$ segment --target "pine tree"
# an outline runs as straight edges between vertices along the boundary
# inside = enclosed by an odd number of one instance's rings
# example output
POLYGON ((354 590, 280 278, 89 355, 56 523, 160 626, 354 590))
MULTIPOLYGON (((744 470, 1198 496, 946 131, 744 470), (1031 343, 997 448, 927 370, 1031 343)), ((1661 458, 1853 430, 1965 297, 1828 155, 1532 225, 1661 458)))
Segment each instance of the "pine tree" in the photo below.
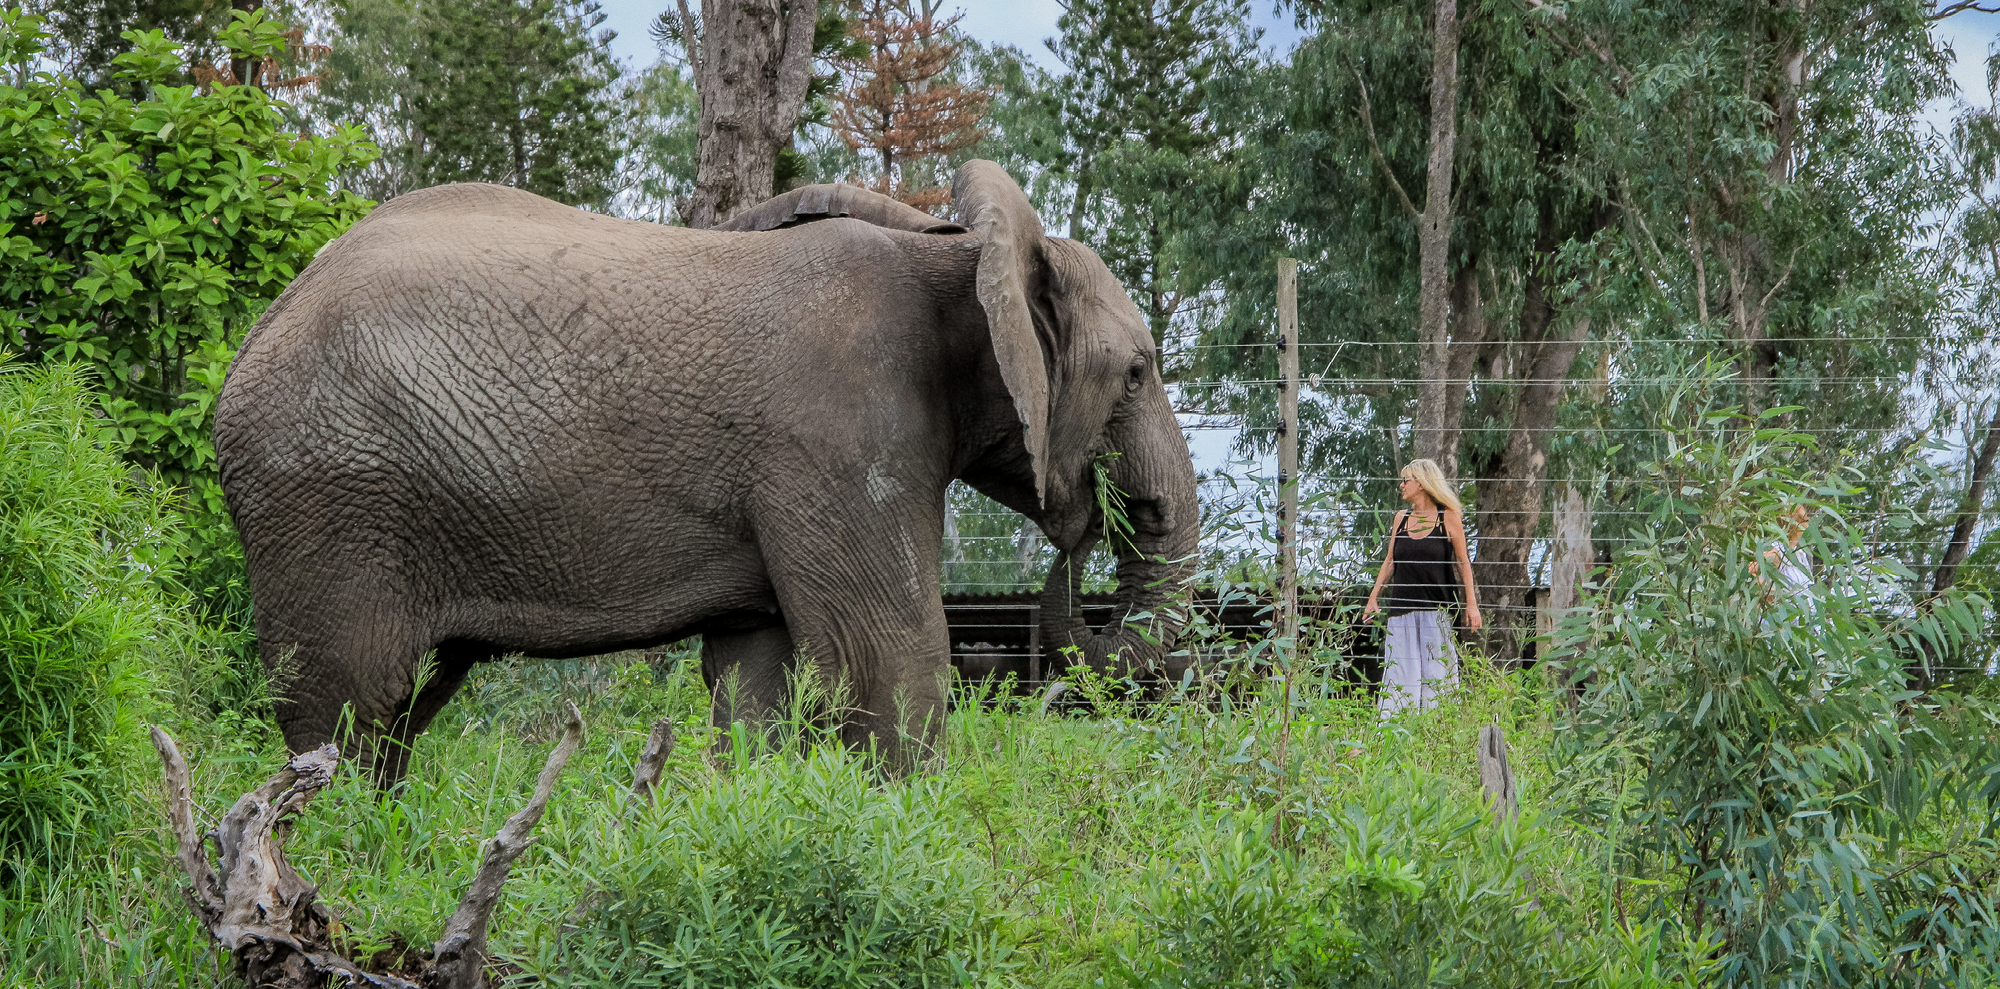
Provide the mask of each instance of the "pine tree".
POLYGON ((349 179, 364 193, 379 200, 427 186, 456 181, 485 181, 509 185, 570 204, 603 207, 611 196, 620 157, 618 67, 608 52, 609 33, 592 34, 603 18, 594 0, 344 0, 337 11, 327 78, 309 106, 324 120, 364 123, 384 150, 383 160, 349 179))
POLYGON ((952 80, 949 76, 965 46, 951 32, 962 14, 940 19, 941 0, 857 0, 850 9, 849 36, 863 49, 835 60, 847 83, 835 96, 829 124, 851 149, 873 157, 877 173, 866 184, 919 208, 936 209, 947 202, 950 194, 936 179, 939 169, 920 167, 978 143, 985 136, 979 123, 991 100, 990 94, 952 80))
POLYGON ((1244 0, 1073 0, 1058 23, 1064 33, 1051 46, 1069 69, 1063 88, 1062 123, 1071 145, 1057 166, 1068 173, 1074 188, 1068 235, 1089 242, 1128 288, 1159 340, 1199 290, 1182 279, 1183 233, 1195 225, 1201 210, 1224 207, 1230 197, 1210 184, 1224 180, 1229 143, 1207 106, 1206 86, 1225 67, 1247 56, 1254 48, 1244 0))

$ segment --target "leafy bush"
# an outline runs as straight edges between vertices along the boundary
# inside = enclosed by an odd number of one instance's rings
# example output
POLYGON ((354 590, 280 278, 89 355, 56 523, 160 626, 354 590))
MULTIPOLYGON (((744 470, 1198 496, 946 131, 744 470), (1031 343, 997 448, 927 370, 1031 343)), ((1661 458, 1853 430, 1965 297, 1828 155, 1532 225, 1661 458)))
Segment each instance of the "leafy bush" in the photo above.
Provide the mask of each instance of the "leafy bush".
MULTIPOLYGON (((208 432, 215 398, 241 335, 321 247, 365 214, 371 203, 332 186, 337 170, 377 154, 354 127, 320 139, 289 128, 283 105, 253 86, 222 86, 209 90, 168 84, 183 68, 182 48, 156 31, 124 33, 135 49, 114 59, 118 77, 149 85, 149 97, 135 102, 107 92, 87 94, 77 81, 31 70, 48 41, 40 19, 16 11, 0 13, 0 55, 14 68, 0 90, 0 215, 12 218, 0 236, 0 339, 27 360, 82 361, 100 370, 108 414, 135 459, 213 501, 213 451, 208 432)), ((283 30, 259 14, 239 16, 219 37, 233 52, 259 58, 285 46, 283 30)))
POLYGON ((738 765, 736 772, 696 792, 672 787, 648 807, 592 844, 574 867, 602 891, 585 918, 543 962, 548 982, 578 986, 805 986, 822 987, 983 985, 1009 982, 1009 949, 998 913, 988 908, 978 865, 951 827, 950 805, 935 782, 917 780, 881 787, 867 761, 833 744, 816 747, 803 759, 784 754, 738 765))
POLYGON ((1646 914, 1695 930, 1713 926, 1722 933, 1725 981, 1752 986, 1917 986, 1989 984, 1994 977, 2000 850, 1993 842, 1997 711, 1983 703, 1909 689, 1913 667, 1980 632, 1982 601, 1957 595, 1919 605, 1898 591, 1915 579, 1896 562, 1865 558, 1839 513, 1840 478, 1798 476, 1783 466, 1813 439, 1725 410, 1676 430, 1668 457, 1655 466, 1651 515, 1613 565, 1591 607, 1570 614, 1557 635, 1556 659, 1572 666, 1585 687, 1581 706, 1558 740, 1556 762, 1572 778, 1585 821, 1617 843, 1620 896, 1637 899, 1646 914), (1780 516, 1799 503, 1821 506, 1804 540, 1820 567, 1809 587, 1776 584, 1767 552, 1788 538, 1780 516))
POLYGON ((104 429, 86 372, 63 365, 36 368, 0 366, 0 858, 30 870, 56 861, 101 837, 101 815, 129 799, 114 782, 118 746, 137 738, 134 719, 147 687, 141 659, 177 622, 153 573, 161 564, 158 547, 174 542, 174 518, 163 490, 139 483, 113 447, 99 441, 104 429))
MULTIPOLYGON (((180 569, 205 623, 235 638, 233 648, 247 660, 251 647, 241 551, 227 519, 215 473, 210 426, 226 370, 248 328, 321 247, 366 213, 371 203, 333 185, 339 170, 372 160, 378 152, 351 126, 324 137, 298 134, 283 105, 253 86, 171 86, 186 66, 182 47, 156 31, 123 33, 134 49, 113 59, 117 77, 147 95, 136 101, 36 69, 48 41, 41 19, 13 10, 0 11, 0 56, 11 71, 0 75, 0 252, 0 348, 30 362, 79 362, 95 369, 104 408, 130 459, 185 490, 188 563, 180 569)), ((261 13, 238 14, 218 39, 238 55, 259 59, 286 46, 284 30, 261 13)), ((247 676, 236 692, 252 694, 247 676)))
POLYGON ((1145 931, 1120 950, 1121 975, 1133 987, 1205 987, 1321 984, 1350 971, 1355 939, 1342 922, 1336 898, 1315 887, 1314 877, 1293 857, 1268 842, 1269 820, 1250 812, 1224 826, 1222 841, 1199 840, 1166 856, 1151 870, 1138 901, 1145 931))

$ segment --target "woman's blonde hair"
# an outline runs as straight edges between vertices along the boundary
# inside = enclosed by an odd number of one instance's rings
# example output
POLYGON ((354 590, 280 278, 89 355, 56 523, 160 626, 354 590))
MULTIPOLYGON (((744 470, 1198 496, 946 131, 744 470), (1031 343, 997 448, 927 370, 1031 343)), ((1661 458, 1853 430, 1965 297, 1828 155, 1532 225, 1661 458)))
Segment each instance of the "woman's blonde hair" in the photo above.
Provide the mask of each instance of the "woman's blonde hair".
POLYGON ((1463 514, 1463 508, 1450 483, 1436 463, 1429 459, 1419 459, 1411 462, 1400 471, 1400 477, 1417 480, 1426 493, 1441 507, 1463 514))

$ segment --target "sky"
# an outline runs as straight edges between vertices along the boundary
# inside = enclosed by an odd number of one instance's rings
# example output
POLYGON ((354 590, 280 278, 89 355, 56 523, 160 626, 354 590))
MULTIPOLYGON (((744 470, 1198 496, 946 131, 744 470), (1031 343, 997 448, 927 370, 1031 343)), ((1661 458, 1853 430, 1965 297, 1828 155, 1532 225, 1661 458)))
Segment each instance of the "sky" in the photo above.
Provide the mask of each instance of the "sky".
MULTIPOLYGON (((1057 67, 1043 41, 1058 34, 1056 23, 1063 10, 1058 0, 970 0, 961 5, 965 16, 958 26, 981 43, 1016 46, 1049 69, 1057 67)), ((656 55, 647 27, 668 5, 660 0, 600 0, 606 19, 602 26, 618 33, 612 45, 614 54, 632 68, 650 64, 656 55)), ((1300 35, 1289 16, 1278 17, 1270 0, 1252 0, 1253 22, 1263 30, 1266 46, 1289 47, 1300 35)))

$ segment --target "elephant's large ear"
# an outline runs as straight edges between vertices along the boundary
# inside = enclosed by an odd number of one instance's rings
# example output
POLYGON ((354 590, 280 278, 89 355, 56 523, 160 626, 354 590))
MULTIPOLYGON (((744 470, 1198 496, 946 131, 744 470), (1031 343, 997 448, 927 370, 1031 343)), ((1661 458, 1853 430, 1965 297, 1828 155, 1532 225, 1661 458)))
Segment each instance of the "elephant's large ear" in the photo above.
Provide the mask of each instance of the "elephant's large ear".
POLYGON ((998 163, 977 159, 966 162, 957 172, 952 190, 958 221, 982 241, 976 276, 976 294, 987 318, 998 363, 1023 429, 1023 440, 1032 462, 1038 502, 1046 497, 1050 377, 1033 319, 1029 296, 1042 264, 1043 227, 1023 191, 998 163))

